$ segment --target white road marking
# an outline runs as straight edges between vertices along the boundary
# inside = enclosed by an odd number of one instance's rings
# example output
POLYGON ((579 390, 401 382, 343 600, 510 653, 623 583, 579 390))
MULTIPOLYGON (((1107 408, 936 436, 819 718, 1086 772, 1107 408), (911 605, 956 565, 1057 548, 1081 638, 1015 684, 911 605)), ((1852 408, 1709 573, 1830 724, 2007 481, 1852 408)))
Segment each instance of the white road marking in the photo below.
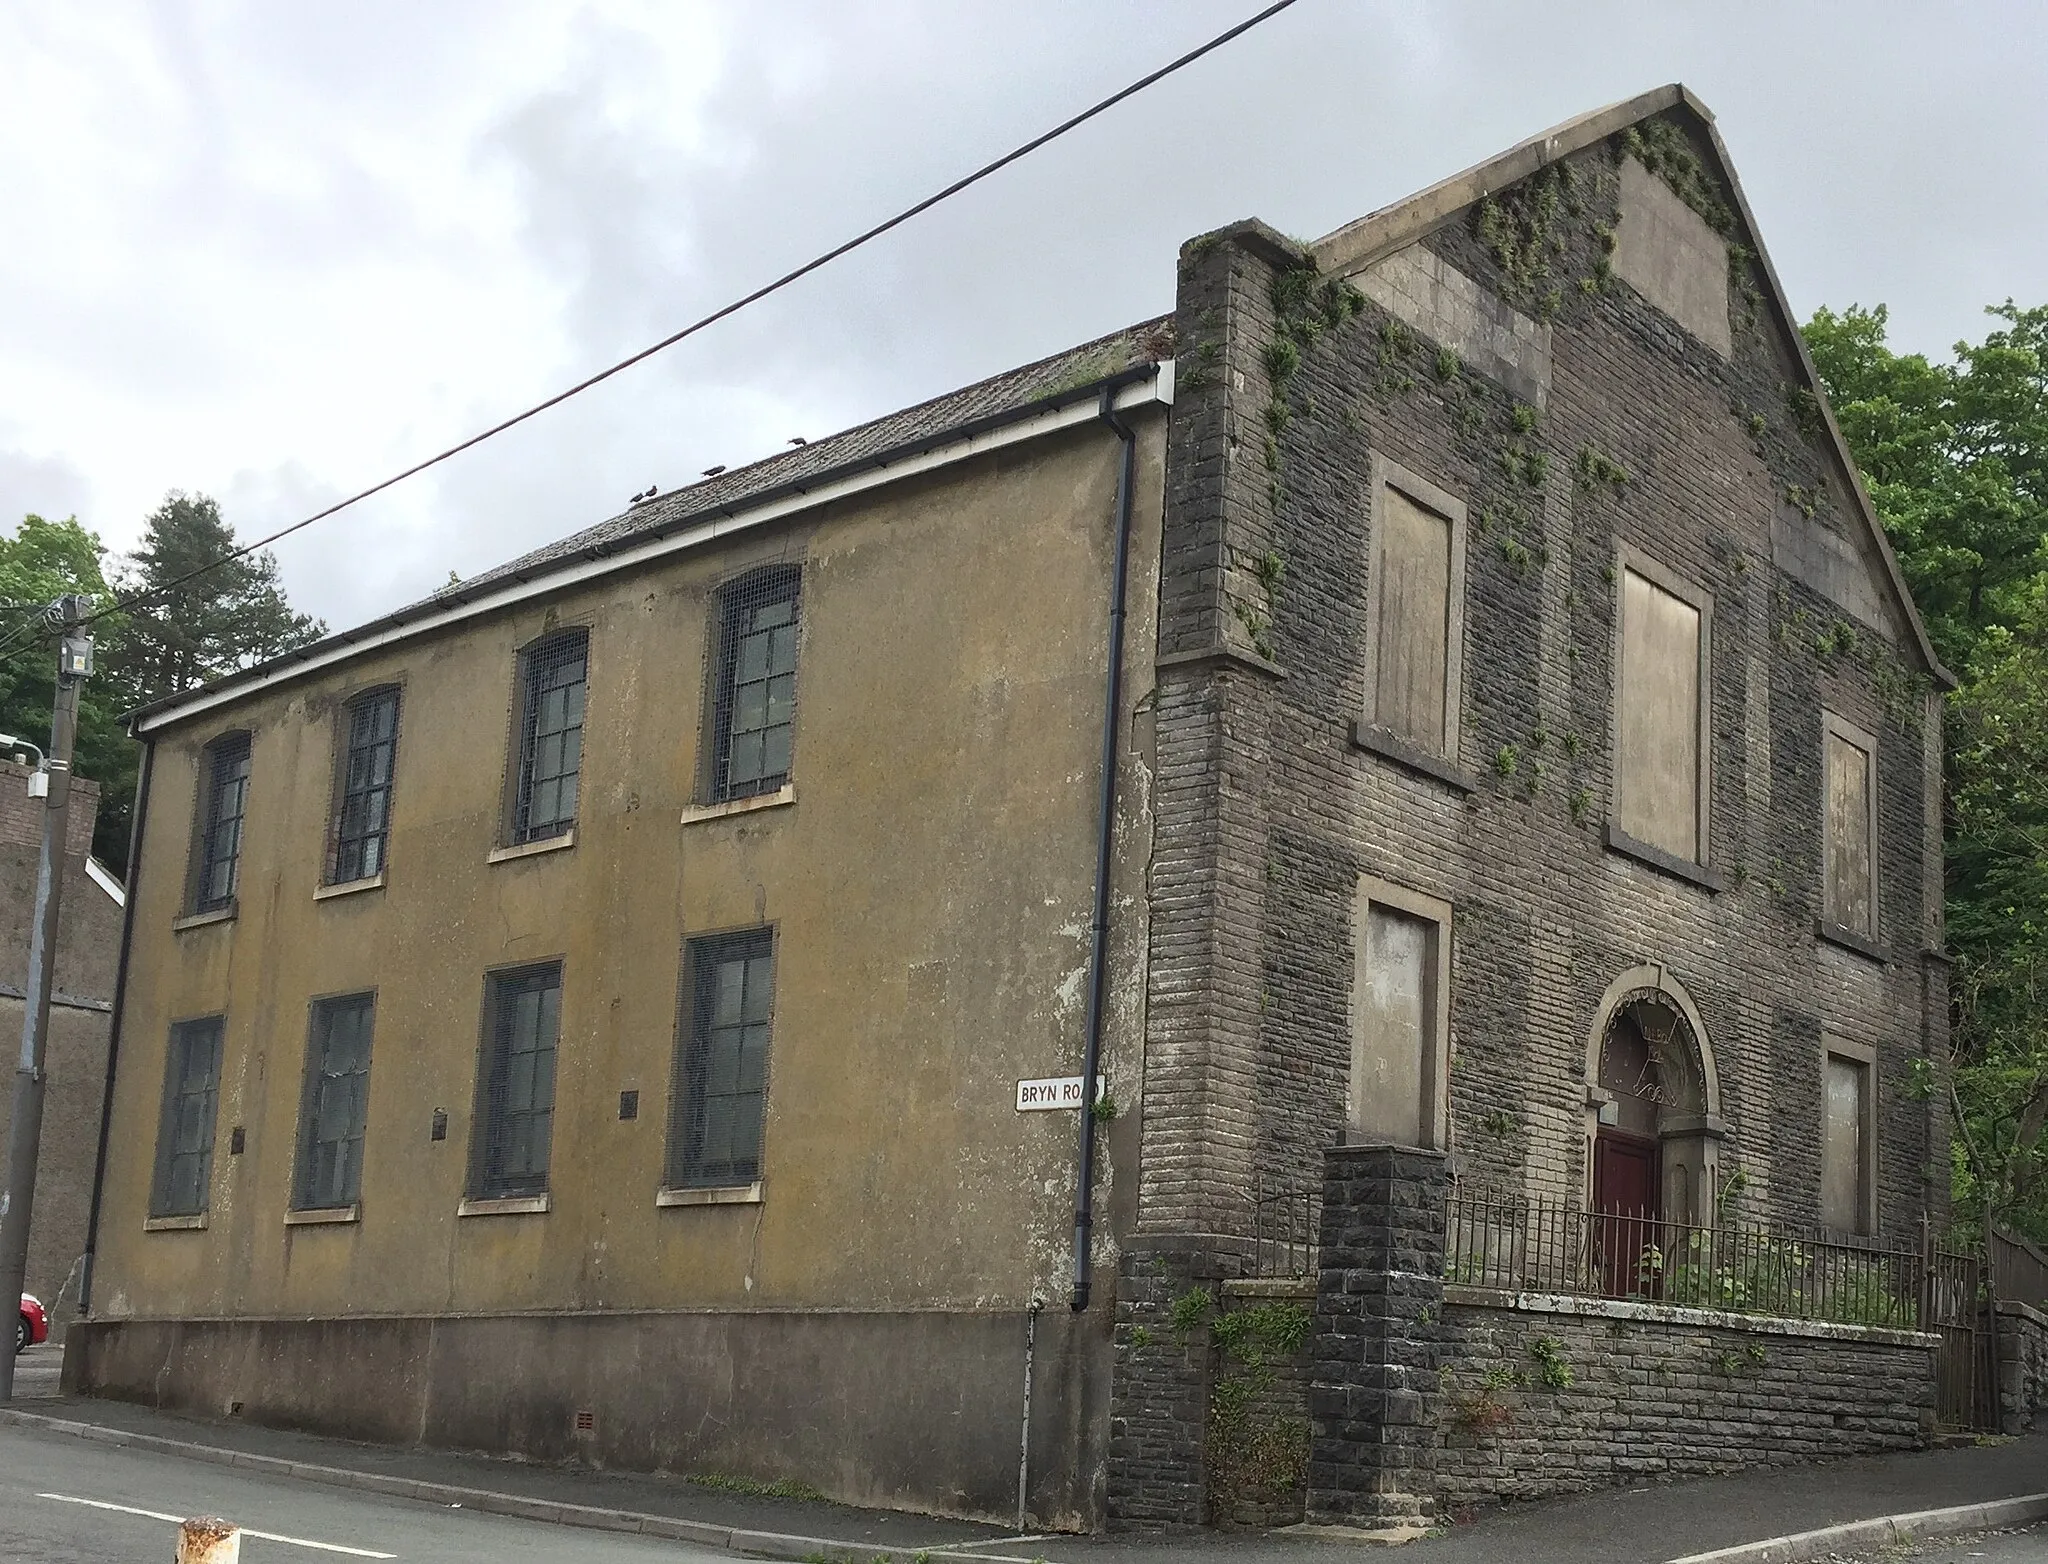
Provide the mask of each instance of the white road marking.
MULTIPOLYGON (((397 1554, 276 1534, 244 1527, 242 1531, 244 1536, 322 1551, 374 1559, 396 1559, 397 1554)), ((110 1502, 43 1491, 35 1497, 148 1518, 176 1525, 185 1520, 185 1516, 152 1511, 110 1502)))

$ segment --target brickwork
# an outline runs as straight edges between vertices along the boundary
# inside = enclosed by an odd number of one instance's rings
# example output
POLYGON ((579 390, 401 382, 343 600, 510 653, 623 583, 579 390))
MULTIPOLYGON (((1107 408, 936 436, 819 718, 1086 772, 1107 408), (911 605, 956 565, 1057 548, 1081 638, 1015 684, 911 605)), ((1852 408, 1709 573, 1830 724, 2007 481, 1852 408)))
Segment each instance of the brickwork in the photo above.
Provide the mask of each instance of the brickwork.
MULTIPOLYGON (((1184 270, 1183 343, 1222 342, 1218 368, 1177 407, 1167 546, 1198 529, 1208 560, 1247 561, 1270 549, 1284 567, 1263 640, 1285 675, 1268 698, 1272 726, 1236 753, 1212 703, 1206 790, 1183 798, 1189 822, 1160 817, 1160 865, 1207 805, 1218 890, 1205 941, 1176 944, 1200 970, 1155 971, 1143 1222, 1228 1227, 1210 1205, 1234 1181, 1220 1159, 1252 1141, 1266 1184, 1310 1183, 1341 1126, 1352 972, 1351 889, 1362 872, 1447 900, 1454 906, 1452 1133, 1460 1179, 1575 1198, 1585 1191, 1587 1029, 1615 975, 1642 962, 1660 963, 1698 1008, 1718 1080, 1723 1167, 1749 1214, 1816 1220, 1823 1030, 1878 1050, 1880 1230, 1909 1233, 1932 1204, 1942 1124, 1915 1088, 1912 1061, 1939 1040, 1946 972, 1920 956, 1939 929, 1929 862, 1934 714, 1914 654, 1774 563, 1773 528, 1826 528, 1879 572, 1850 512, 1849 478, 1784 391, 1801 371, 1741 265, 1731 275, 1732 359, 1702 345, 1612 277, 1598 283, 1599 230, 1616 222, 1619 152, 1601 145, 1573 159, 1576 219, 1558 218, 1550 398, 1532 426, 1511 395, 1371 303, 1313 340, 1281 391, 1271 474, 1255 459, 1269 426, 1257 272, 1269 293, 1287 258, 1270 243, 1227 236, 1184 270), (1377 453, 1423 475, 1470 505, 1461 790, 1353 745, 1349 727, 1363 707, 1369 461, 1377 453), (1713 596, 1709 889, 1608 848, 1617 541, 1630 544, 1713 596), (1880 922, 1873 953, 1818 938, 1823 709, 1879 734, 1880 922), (1257 1015, 1207 1010, 1204 1057, 1169 1036, 1176 992, 1244 1000, 1245 950, 1258 950, 1257 1015), (1228 477, 1221 506, 1190 498, 1196 443, 1228 477), (1626 479, 1574 481, 1581 451, 1618 462, 1626 479), (1202 1199, 1168 1204, 1205 1154, 1211 1161, 1202 1199), (1206 1078, 1214 1114, 1166 1118, 1153 1107, 1198 1101, 1206 1078), (1217 297, 1228 297, 1224 334, 1202 334, 1217 297)), ((1429 237, 1431 252, 1512 302, 1531 307, 1466 217, 1429 237)), ((1208 626, 1232 633, 1242 568, 1224 567, 1208 626)), ((1162 693, 1162 759, 1173 741, 1162 693)))
POLYGON ((1613 1305, 1606 1316, 1534 1312, 1460 1302, 1455 1289, 1443 1312, 1447 1340, 1443 1420, 1436 1475, 1439 1505, 1452 1512, 1481 1503, 1666 1478, 1922 1447, 1934 1427, 1933 1337, 1836 1327, 1826 1336, 1789 1324, 1713 1324, 1705 1313, 1613 1305))
POLYGON ((1214 1277, 1194 1274, 1213 1267, 1208 1255, 1139 1241, 1127 1246, 1121 1256, 1114 1336, 1114 1396, 1108 1450, 1107 1520, 1113 1526, 1198 1525, 1208 1520, 1204 1451, 1211 1349, 1206 1321, 1216 1295, 1214 1277), (1200 1306, 1198 1319, 1176 1316, 1175 1302, 1191 1295, 1200 1306))
MULTIPOLYGON (((1697 1025, 1705 1172, 1697 1208, 1808 1224, 1819 1221, 1824 1035, 1875 1051, 1877 1231, 1893 1239, 1945 1220, 1947 1117, 1924 1072, 1946 1052, 1947 970, 1940 948, 1940 709, 1916 636, 1857 508, 1855 480, 1828 435, 1794 339, 1725 188, 1717 237, 1690 236, 1687 318, 1700 322, 1699 257, 1726 247, 1728 341, 1698 339, 1612 272, 1625 152, 1619 139, 1596 144, 1448 219, 1391 257, 1353 249, 1357 278, 1302 280, 1308 252, 1249 222, 1184 248, 1176 329, 1183 372, 1169 442, 1161 585, 1158 777, 1138 1231, 1200 1247, 1243 1239, 1252 1191, 1314 1186, 1342 1133, 1350 1068, 1356 885, 1365 875, 1451 905, 1450 1164, 1462 1185, 1581 1201, 1589 1193, 1594 1022, 1622 974, 1643 969, 1697 1025), (1459 747, 1448 765, 1410 765, 1353 735, 1365 709, 1373 461, 1397 463, 1467 506, 1459 747), (1703 696, 1709 752, 1704 865, 1654 863, 1611 842, 1621 548, 1634 550, 1713 600, 1703 696), (1821 927, 1823 713, 1879 735, 1876 939, 1827 938, 1821 927)), ((1714 182, 1714 154, 1697 124, 1674 122, 1714 182)))
MULTIPOLYGON (((40 848, 46 801, 28 796, 27 783, 33 769, 19 762, 0 760, 0 845, 40 848)), ((75 776, 67 824, 66 854, 78 858, 89 854, 96 823, 100 788, 95 780, 75 776)))
POLYGON ((1425 1523, 1435 1514, 1435 1447, 1439 1417, 1447 1168, 1438 1154, 1384 1147, 1338 1147, 1326 1155, 1310 1410, 1312 1431, 1306 1512, 1310 1520, 1376 1529, 1425 1523))

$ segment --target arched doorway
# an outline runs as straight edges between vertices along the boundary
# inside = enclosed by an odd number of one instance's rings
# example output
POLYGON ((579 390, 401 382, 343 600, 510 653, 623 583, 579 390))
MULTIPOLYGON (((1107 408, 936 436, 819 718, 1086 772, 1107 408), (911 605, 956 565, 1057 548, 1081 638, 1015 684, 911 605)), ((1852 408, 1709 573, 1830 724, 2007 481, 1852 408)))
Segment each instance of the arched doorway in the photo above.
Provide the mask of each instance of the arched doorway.
POLYGON ((1594 1257, 1607 1291, 1623 1296, 1658 1291, 1659 1268, 1644 1256, 1667 1251, 1684 1237, 1672 1229, 1712 1225, 1722 1131, 1713 1054, 1694 1005, 1664 968, 1652 964, 1623 974, 1604 996, 1588 1043, 1588 1207, 1594 1223, 1594 1257))

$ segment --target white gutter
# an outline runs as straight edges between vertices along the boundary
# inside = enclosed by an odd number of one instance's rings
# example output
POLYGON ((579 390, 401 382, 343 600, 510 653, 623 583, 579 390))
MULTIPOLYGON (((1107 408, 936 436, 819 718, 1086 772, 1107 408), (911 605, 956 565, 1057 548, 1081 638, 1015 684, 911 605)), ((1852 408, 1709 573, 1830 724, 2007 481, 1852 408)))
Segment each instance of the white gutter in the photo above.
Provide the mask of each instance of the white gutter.
POLYGON ((118 906, 126 906, 126 890, 121 881, 117 879, 95 858, 88 854, 85 865, 87 874, 113 901, 118 906))
MULTIPOLYGON (((814 508, 1017 444, 1099 421, 1100 398, 1084 397, 1048 411, 966 436, 871 471, 863 471, 800 494, 779 496, 752 507, 742 500, 735 509, 604 557, 545 571, 530 581, 511 581, 502 589, 308 657, 245 682, 196 692, 189 698, 136 719, 133 731, 139 737, 274 687, 463 620, 546 596, 814 508)), ((1175 362, 1162 360, 1156 374, 1118 389, 1113 402, 1118 411, 1153 405, 1170 406, 1174 400, 1175 362)))

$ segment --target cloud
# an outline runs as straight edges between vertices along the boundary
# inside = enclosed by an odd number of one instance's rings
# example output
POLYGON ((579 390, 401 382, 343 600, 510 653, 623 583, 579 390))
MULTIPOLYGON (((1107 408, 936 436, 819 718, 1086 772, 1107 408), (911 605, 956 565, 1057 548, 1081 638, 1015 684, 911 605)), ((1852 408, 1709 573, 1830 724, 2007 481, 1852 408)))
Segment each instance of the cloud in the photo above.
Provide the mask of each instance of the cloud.
MULTIPOLYGON (((0 528, 11 531, 25 515, 36 514, 55 521, 90 511, 91 486, 84 473, 65 458, 35 455, 0 445, 0 528)), ((0 426, 0 439, 5 437, 5 428, 0 426)))
MULTIPOLYGON (((114 0, 89 8, 0 3, 0 191, 11 233, 0 253, 0 504, 69 510, 123 546, 167 488, 211 491, 245 537, 377 479, 705 313, 955 178, 1245 15, 1248 0, 1186 0, 1172 7, 959 7, 936 0, 767 0, 740 9, 697 0, 462 0, 273 6, 250 0, 114 0)), ((1177 246, 1190 235, 1251 214, 1305 237, 1329 230, 1573 114, 1675 78, 1713 104, 1796 305, 1888 301, 1900 344, 1942 352, 1993 298, 2048 299, 2048 210, 2014 196, 2048 177, 2048 101, 2028 84, 2048 20, 2022 4, 1886 14, 1881 25, 1766 4, 1363 0, 1300 5, 1066 139, 785 292, 430 475, 279 546, 288 590, 339 627, 613 513, 631 492, 765 454, 1169 308, 1177 246)))

